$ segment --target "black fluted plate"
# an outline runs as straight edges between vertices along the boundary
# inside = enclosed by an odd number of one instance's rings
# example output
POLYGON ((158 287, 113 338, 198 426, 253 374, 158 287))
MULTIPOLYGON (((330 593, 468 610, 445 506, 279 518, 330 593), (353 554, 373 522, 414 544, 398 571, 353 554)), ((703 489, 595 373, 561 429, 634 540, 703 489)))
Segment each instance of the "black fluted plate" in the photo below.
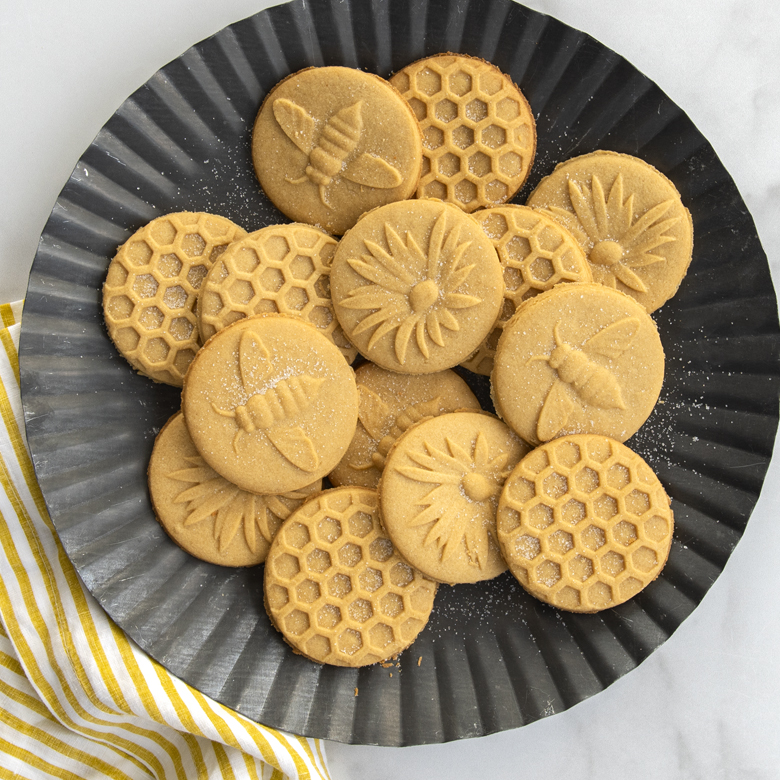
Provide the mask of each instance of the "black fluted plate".
POLYGON ((120 107, 77 163, 45 227, 30 277, 21 338, 22 392, 29 445, 46 502, 67 552, 86 585, 117 623, 145 650, 194 687, 261 723, 301 734, 355 743, 394 745, 442 742, 514 728, 562 710, 598 692, 641 662, 671 634, 699 603, 739 541, 765 478, 778 423, 779 335, 776 297, 752 218, 714 151, 679 107, 625 60, 584 33, 506 0, 297 0, 224 28, 162 69, 120 107), (661 400, 650 420, 629 443, 652 464, 672 497, 677 529, 669 562, 660 577, 630 603, 590 617, 558 612, 528 597, 509 575, 478 585, 441 588, 430 624, 392 670, 376 666, 358 671, 317 665, 291 653, 262 610, 261 569, 235 571, 198 562, 172 543, 154 519, 144 477, 155 434, 180 401, 178 392, 137 376, 112 347, 101 319, 100 290, 108 263, 119 245, 151 218, 174 210, 213 210, 253 230, 283 219, 258 188, 248 152, 252 122, 265 93, 285 75, 307 66, 342 64, 386 75, 420 57, 444 51, 465 52, 492 61, 520 85, 537 116, 539 140, 536 164, 518 203, 558 161, 600 148, 635 154, 672 178, 694 218, 694 261, 678 295, 655 314, 667 355, 667 374, 661 400))

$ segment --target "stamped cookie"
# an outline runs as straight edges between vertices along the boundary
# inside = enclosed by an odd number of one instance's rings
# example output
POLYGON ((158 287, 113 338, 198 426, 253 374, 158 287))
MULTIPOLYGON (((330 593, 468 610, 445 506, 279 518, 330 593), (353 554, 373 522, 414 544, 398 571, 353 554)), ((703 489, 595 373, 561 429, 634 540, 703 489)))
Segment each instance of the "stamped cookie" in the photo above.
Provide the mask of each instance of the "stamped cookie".
POLYGON ((500 493, 506 478, 520 459, 530 450, 504 423, 486 412, 461 411, 427 419, 412 427, 398 439, 388 455, 379 488, 383 524, 400 554, 413 566, 434 580, 454 584, 491 579, 507 569, 496 539, 496 512, 500 493))
POLYGON ((286 521, 273 543, 265 566, 264 591, 266 608, 272 622, 294 649, 313 661, 340 666, 361 667, 392 658, 411 644, 428 621, 438 586, 411 568, 398 554, 380 524, 376 491, 354 486, 328 490, 309 500, 286 521))
POLYGON ((242 318, 261 313, 277 313, 299 315, 316 326, 320 331, 336 344, 351 364, 358 352, 345 337, 334 315, 329 286, 330 264, 338 241, 320 229, 306 225, 292 223, 266 227, 232 243, 217 260, 203 283, 198 302, 198 321, 201 337, 204 342, 225 326, 242 318))
POLYGON ((513 574, 528 592, 546 603, 575 612, 595 612, 624 603, 656 578, 667 561, 672 541, 673 515, 668 497, 655 474, 641 457, 616 440, 594 435, 573 435, 552 441, 533 451, 520 462, 506 481, 499 503, 497 528, 501 548, 513 574))
POLYGON ((521 437, 532 443, 544 442, 564 434, 597 433, 624 441, 636 432, 650 415, 659 397, 664 375, 664 352, 655 323, 640 304, 630 297, 603 285, 571 283, 558 286, 525 302, 505 327, 498 344, 491 380, 493 398, 497 412, 521 437))
POLYGON ((455 366, 472 353, 491 330, 499 314, 503 298, 503 281, 501 268, 495 249, 474 218, 449 204, 433 200, 413 200, 388 205, 368 213, 341 239, 332 263, 331 292, 337 317, 348 338, 369 360, 389 370, 411 374, 431 373, 455 366))
POLYGON ((188 372, 183 392, 183 413, 195 446, 209 466, 231 482, 252 493, 277 494, 297 490, 324 476, 339 462, 352 439, 357 422, 358 399, 354 373, 336 346, 311 325, 297 317, 269 314, 243 319, 218 332, 198 353, 188 372))
POLYGON ((532 166, 536 145, 535 121, 525 96, 506 74, 484 60, 464 55, 441 54, 412 63, 393 76, 391 82, 410 104, 422 128, 424 163, 417 196, 447 200, 470 212, 482 207, 493 206, 507 201, 521 188, 532 166))
POLYGON ((575 281, 590 282, 592 278, 588 263, 580 247, 568 231, 553 219, 538 211, 520 205, 508 205, 474 212, 474 216, 496 248, 503 270, 505 286, 503 308, 493 331, 474 354, 460 365, 478 374, 489 376, 493 367, 496 346, 503 328, 522 302, 563 282, 575 281))
POLYGON ((400 374, 388 371, 371 363, 364 363, 355 371, 359 397, 358 425, 350 446, 339 464, 329 476, 333 483, 339 485, 351 484, 374 487, 378 485, 386 455, 398 437, 412 425, 425 418, 462 409, 480 409, 480 404, 463 379, 450 370, 424 375, 400 374))
POLYGON ((528 206, 546 211, 573 234, 588 257, 594 281, 615 288, 632 296, 650 312, 658 308, 676 293, 691 261, 693 241, 692 219, 673 183, 656 169, 639 158, 610 151, 598 151, 563 162, 540 183, 528 199, 528 206))
POLYGON ((240 567, 257 565, 265 560, 272 541, 284 520, 310 496, 321 489, 321 480, 300 490, 277 496, 260 496, 242 490, 217 474, 202 459, 191 440, 182 414, 178 411, 165 425, 156 438, 148 470, 149 489, 155 513, 159 522, 176 544, 195 557, 218 565, 240 567))
POLYGON ((264 100, 255 122, 252 141, 254 167, 261 186, 273 203, 292 220, 318 226, 339 236, 353 225, 363 212, 381 205, 412 196, 417 188, 422 162, 421 134, 413 113, 401 96, 388 82, 375 75, 351 68, 332 66, 306 69, 289 76, 274 87, 264 100))
POLYGON ((224 217, 201 213, 180 212, 158 217, 140 229, 120 247, 110 264, 103 290, 103 311, 109 335, 120 352, 138 372, 156 381, 180 387, 188 367, 200 345, 195 308, 200 286, 215 260, 230 242, 246 235, 245 230, 224 217))

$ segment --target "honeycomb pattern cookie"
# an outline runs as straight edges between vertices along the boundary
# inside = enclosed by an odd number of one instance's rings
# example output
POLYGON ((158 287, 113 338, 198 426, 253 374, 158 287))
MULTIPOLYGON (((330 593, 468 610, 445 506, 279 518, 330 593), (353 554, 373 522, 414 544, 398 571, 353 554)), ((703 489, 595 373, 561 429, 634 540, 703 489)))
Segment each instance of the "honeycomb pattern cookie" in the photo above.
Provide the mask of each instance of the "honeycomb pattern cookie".
POLYGON ((495 246, 503 268, 505 287, 503 308, 494 329, 477 351, 462 366, 476 373, 489 376, 493 368, 496 346, 502 330, 522 302, 563 282, 575 281, 590 282, 592 277, 586 258, 576 241, 566 229, 549 217, 526 206, 509 205, 478 211, 473 214, 495 246))
POLYGON ((468 212, 506 202, 520 189, 530 170, 536 149, 535 122, 527 100, 510 78, 493 65, 480 59, 463 55, 441 54, 408 65, 391 78, 391 82, 408 101, 421 126, 423 134, 423 166, 417 197, 439 198, 456 204, 468 212))
POLYGON ((668 497, 655 474, 641 457, 616 440, 594 435, 575 435, 557 439, 534 450, 521 461, 506 482, 499 503, 497 522, 499 543, 512 572, 527 591, 544 602, 573 612, 594 612, 619 605, 638 593, 658 576, 669 556, 673 530, 673 515, 668 497))
POLYGON ((103 310, 109 334, 119 351, 138 372, 156 381, 180 387, 187 369, 200 345, 198 326, 195 308, 200 287, 215 260, 230 242, 246 235, 245 230, 224 217, 202 213, 181 212, 159 217, 140 229, 120 247, 110 264, 103 290, 103 310))
POLYGON ((201 337, 204 342, 225 326, 245 317, 261 313, 277 313, 299 315, 316 326, 325 335, 336 344, 351 364, 358 352, 347 340, 334 315, 329 284, 330 264, 338 241, 319 228, 293 223, 265 227, 232 244, 217 260, 202 285, 198 305, 198 321, 201 337))
POLYGON ((369 665, 391 658, 409 646, 428 622, 437 586, 410 567, 398 554, 381 526, 376 491, 360 487, 342 487, 326 491, 303 504, 285 523, 273 543, 265 567, 264 590, 266 608, 273 623, 295 650, 316 662, 353 667, 369 665))
POLYGON ((321 479, 299 490, 281 495, 260 496, 242 490, 220 476, 209 467, 198 453, 187 430, 182 414, 178 412, 163 427, 156 438, 148 470, 150 495, 157 519, 174 542, 191 555, 211 563, 234 567, 253 566, 264 562, 272 541, 285 519, 310 496, 321 489, 321 479))

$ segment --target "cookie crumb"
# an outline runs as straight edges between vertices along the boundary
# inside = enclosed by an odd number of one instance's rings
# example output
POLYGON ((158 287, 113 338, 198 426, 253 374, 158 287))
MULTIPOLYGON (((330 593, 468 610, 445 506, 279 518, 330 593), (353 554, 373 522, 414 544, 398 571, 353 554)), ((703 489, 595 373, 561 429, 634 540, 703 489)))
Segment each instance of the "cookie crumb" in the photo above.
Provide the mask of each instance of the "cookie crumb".
POLYGON ((355 687, 354 692, 354 696, 357 697, 358 695, 358 689, 359 688, 355 687))
POLYGON ((422 658, 422 656, 421 655, 418 659, 417 664, 418 667, 421 666, 422 658))

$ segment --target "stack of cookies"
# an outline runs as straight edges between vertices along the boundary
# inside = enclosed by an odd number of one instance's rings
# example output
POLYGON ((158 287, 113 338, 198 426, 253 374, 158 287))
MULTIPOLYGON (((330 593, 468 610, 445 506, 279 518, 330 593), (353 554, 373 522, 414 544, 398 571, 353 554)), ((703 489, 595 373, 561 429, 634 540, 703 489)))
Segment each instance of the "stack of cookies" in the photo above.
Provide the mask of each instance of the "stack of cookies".
POLYGON ((227 567, 265 564, 264 598, 269 617, 294 650, 318 662, 354 667, 386 660, 408 647, 429 619, 438 583, 476 583, 510 570, 531 595, 562 609, 590 613, 618 605, 656 578, 669 554, 674 523, 668 497, 648 465, 623 444, 645 423, 660 396, 665 356, 651 313, 675 293, 692 257, 691 219, 669 179, 638 158, 602 151, 564 162, 534 190, 526 206, 506 205, 528 177, 536 147, 535 120, 521 91, 493 65, 469 56, 442 54, 414 63, 387 80, 342 67, 311 68, 287 77, 268 94, 256 118, 251 144, 256 174, 265 193, 292 222, 249 233, 219 216, 183 213, 159 217, 124 243, 111 263, 103 293, 109 335, 134 368, 153 379, 182 387, 182 407, 158 435, 148 469, 155 514, 174 541, 193 555, 227 567), (469 374, 488 376, 496 414, 482 410, 467 381, 469 374))

